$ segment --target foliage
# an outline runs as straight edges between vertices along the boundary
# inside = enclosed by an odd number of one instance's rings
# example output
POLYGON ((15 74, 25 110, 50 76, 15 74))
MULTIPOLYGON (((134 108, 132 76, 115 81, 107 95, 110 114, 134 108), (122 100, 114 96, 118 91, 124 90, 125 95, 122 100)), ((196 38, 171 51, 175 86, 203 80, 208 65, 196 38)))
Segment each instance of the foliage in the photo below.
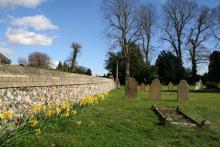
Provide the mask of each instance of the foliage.
POLYGON ((9 59, 1 53, 0 54, 0 63, 7 64, 11 64, 11 60, 9 59))
MULTIPOLYGON (((135 78, 139 83, 144 82, 149 83, 151 78, 154 73, 154 72, 153 68, 147 65, 143 60, 143 58, 140 50, 138 46, 134 44, 129 46, 130 48, 130 55, 129 53, 130 62, 129 60, 130 66, 130 70, 131 76, 135 78)), ((113 75, 114 79, 116 75, 116 63, 118 59, 119 77, 120 83, 123 84, 125 83, 125 61, 122 52, 115 53, 111 52, 108 52, 107 54, 107 58, 105 61, 105 68, 113 75)))
POLYGON ((92 76, 92 72, 90 68, 86 71, 86 75, 88 75, 92 76))
POLYGON ((219 83, 215 82, 206 82, 206 88, 209 89, 218 89, 219 87, 219 83))
POLYGON ((169 83, 167 82, 171 81, 175 83, 178 83, 184 76, 184 68, 181 63, 179 59, 174 55, 170 52, 162 51, 158 57, 156 61, 157 72, 158 72, 160 80, 165 83, 169 83))
MULTIPOLYGON (((56 68, 57 70, 65 72, 72 72, 72 67, 65 62, 62 64, 62 63, 60 60, 59 63, 57 67, 56 68)), ((91 69, 83 66, 76 66, 76 70, 75 73, 88 75, 92 75, 92 73, 91 69)))
POLYGON ((58 67, 57 65, 56 69, 61 71, 63 66, 62 62, 60 61, 59 60, 58 67))
POLYGON ((208 79, 210 81, 216 82, 220 82, 220 51, 214 51, 210 56, 210 62, 209 66, 208 79))

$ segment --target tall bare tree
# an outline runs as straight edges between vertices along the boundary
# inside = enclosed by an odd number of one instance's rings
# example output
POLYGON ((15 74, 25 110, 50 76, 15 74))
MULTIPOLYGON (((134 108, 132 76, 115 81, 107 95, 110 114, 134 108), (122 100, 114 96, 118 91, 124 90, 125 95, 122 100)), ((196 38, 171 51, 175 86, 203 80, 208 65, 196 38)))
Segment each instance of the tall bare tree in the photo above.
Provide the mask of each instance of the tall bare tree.
POLYGON ((81 46, 79 43, 75 42, 73 43, 72 43, 71 47, 73 50, 71 60, 72 68, 72 72, 75 73, 76 71, 76 59, 79 52, 80 52, 81 46))
POLYGON ((211 30, 215 39, 220 43, 220 5, 219 5, 215 8, 213 8, 211 16, 212 16, 212 25, 211 30))
POLYGON ((150 64, 149 57, 150 52, 152 48, 151 41, 152 41, 152 37, 154 32, 154 28, 156 23, 156 8, 153 4, 147 3, 149 4, 141 5, 140 5, 138 13, 139 20, 138 20, 141 26, 140 33, 141 37, 141 41, 142 51, 143 51, 145 56, 145 60, 147 64, 150 64))
POLYGON ((210 35, 209 31, 210 25, 210 9, 206 7, 202 7, 198 9, 197 14, 195 17, 195 19, 193 21, 192 27, 190 30, 190 32, 188 38, 188 48, 191 62, 192 66, 192 77, 194 81, 196 80, 197 70, 197 65, 200 63, 202 63, 207 60, 207 54, 209 54, 206 47, 205 47, 203 43, 208 39, 210 35))
POLYGON ((195 12, 195 9, 197 6, 196 2, 193 0, 166 0, 165 4, 163 6, 163 16, 164 14, 163 21, 164 22, 163 29, 165 34, 164 35, 162 38, 164 40, 168 42, 171 46, 179 60, 182 64, 182 54, 183 50, 182 46, 185 40, 184 39, 185 36, 184 35, 186 27, 186 26, 192 19, 195 12))
MULTIPOLYGON (((112 41, 113 41, 114 47, 116 46, 120 47, 124 55, 126 64, 125 63, 126 77, 126 88, 128 83, 128 79, 130 76, 130 67, 129 60, 130 62, 129 55, 129 45, 130 45, 138 40, 137 37, 140 27, 137 22, 137 11, 136 7, 135 2, 134 0, 103 0, 102 8, 104 15, 104 17, 108 25, 107 24, 106 31, 106 37, 112 41)), ((125 88, 125 92, 126 94, 126 90, 125 88)))

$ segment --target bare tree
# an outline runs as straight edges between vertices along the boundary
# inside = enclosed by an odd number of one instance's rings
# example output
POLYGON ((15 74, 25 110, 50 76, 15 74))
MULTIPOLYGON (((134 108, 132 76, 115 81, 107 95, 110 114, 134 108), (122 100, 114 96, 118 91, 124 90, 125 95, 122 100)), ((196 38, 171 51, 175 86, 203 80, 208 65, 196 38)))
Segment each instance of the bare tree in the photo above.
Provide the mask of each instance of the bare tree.
POLYGON ((28 63, 29 61, 28 65, 32 67, 45 68, 49 68, 51 63, 50 61, 50 57, 45 53, 37 52, 32 52, 34 53, 29 54, 28 59, 28 63))
POLYGON ((171 46, 176 54, 176 55, 181 63, 183 63, 182 60, 182 54, 183 50, 182 46, 184 41, 184 35, 187 23, 188 25, 191 20, 192 20, 194 13, 194 11, 197 6, 196 2, 193 0, 166 0, 166 2, 163 6, 163 11, 164 19, 163 17, 164 24, 163 29, 165 33, 162 39, 168 42, 171 46))
POLYGON ((71 47, 73 50, 72 57, 71 57, 72 71, 74 74, 76 71, 76 59, 79 52, 80 52, 81 46, 79 43, 75 42, 73 43, 72 43, 71 47))
POLYGON ((220 42, 220 5, 215 8, 213 8, 211 16, 212 16, 212 25, 211 30, 215 39, 219 42, 220 42))
MULTIPOLYGON (((134 0, 103 0, 102 9, 104 13, 104 17, 108 25, 106 29, 106 37, 112 41, 113 41, 114 46, 120 47, 123 53, 125 59, 126 81, 126 86, 127 88, 128 81, 129 76, 130 78, 130 67, 129 60, 130 62, 129 55, 129 45, 136 42, 138 40, 137 35, 140 29, 140 26, 138 26, 137 21, 137 12, 134 0)), ((126 93, 126 89, 125 90, 125 94, 126 93)))
POLYGON ((139 20, 138 20, 141 26, 140 33, 141 39, 141 43, 142 49, 144 53, 145 57, 145 60, 147 64, 150 64, 149 58, 149 54, 152 48, 151 43, 152 37, 154 32, 154 28, 156 23, 156 7, 152 4, 148 3, 150 4, 140 5, 138 13, 139 20))
POLYGON ((18 64, 24 66, 28 65, 28 63, 26 59, 24 58, 18 58, 18 64))
POLYGON ((192 65, 192 77, 194 81, 196 79, 197 71, 197 65, 207 60, 207 54, 209 54, 206 47, 205 47, 203 43, 208 39, 210 35, 209 31, 210 25, 210 9, 206 7, 202 7, 198 9, 198 13, 193 21, 192 27, 189 34, 188 39, 188 47, 190 58, 192 65))

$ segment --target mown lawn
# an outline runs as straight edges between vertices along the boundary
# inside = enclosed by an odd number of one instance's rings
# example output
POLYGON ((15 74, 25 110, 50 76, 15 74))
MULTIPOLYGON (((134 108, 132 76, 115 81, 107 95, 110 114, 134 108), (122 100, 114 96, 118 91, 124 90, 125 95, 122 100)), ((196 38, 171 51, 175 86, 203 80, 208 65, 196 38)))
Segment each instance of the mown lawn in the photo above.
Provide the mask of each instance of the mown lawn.
POLYGON ((96 147, 122 147, 126 146, 137 147, 149 147, 188 146, 202 147, 213 146, 215 147, 220 146, 220 93, 216 92, 212 92, 190 93, 190 100, 185 103, 178 103, 176 100, 176 94, 171 95, 167 92, 162 92, 162 100, 156 101, 151 100, 148 98, 149 92, 139 92, 138 98, 133 100, 128 100, 124 98, 124 90, 122 87, 121 89, 115 90, 111 92, 104 101, 94 106, 90 106, 83 109, 78 115, 58 124, 51 124, 45 132, 39 137, 32 136, 32 135, 24 137, 15 141, 15 146, 57 146, 96 147), (211 129, 191 128, 185 128, 170 126, 164 126, 158 125, 158 120, 154 113, 150 110, 153 103, 159 106, 175 108, 178 105, 186 112, 192 116, 198 121, 200 122, 205 119, 211 121, 213 125, 211 129), (78 127, 75 123, 76 120, 81 120, 82 124, 78 127))

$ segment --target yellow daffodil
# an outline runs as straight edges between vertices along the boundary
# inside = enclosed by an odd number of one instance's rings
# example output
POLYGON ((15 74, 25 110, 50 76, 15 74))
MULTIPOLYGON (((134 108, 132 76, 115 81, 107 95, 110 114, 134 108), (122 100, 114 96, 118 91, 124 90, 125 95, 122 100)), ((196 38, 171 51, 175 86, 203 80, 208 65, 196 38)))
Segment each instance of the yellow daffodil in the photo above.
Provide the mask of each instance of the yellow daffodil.
POLYGON ((31 125, 29 126, 34 127, 38 124, 38 121, 35 119, 33 120, 31 120, 31 125))
POLYGON ((79 125, 77 126, 81 125, 81 121, 76 121, 76 123, 75 121, 76 125, 79 125))
POLYGON ((41 133, 41 132, 40 128, 36 129, 35 128, 35 133, 38 137, 41 133))
POLYGON ((61 111, 61 110, 58 106, 55 110, 56 110, 57 116, 61 111))
POLYGON ((69 105, 65 102, 63 101, 61 105, 61 108, 65 110, 69 110, 69 105))
POLYGON ((78 112, 74 109, 75 110, 71 110, 71 113, 74 115, 78 114, 76 113, 78 112))
POLYGON ((1 114, 0 112, 0 120, 3 120, 4 118, 4 114, 1 114))
POLYGON ((42 105, 41 108, 42 111, 46 111, 47 107, 46 109, 46 105, 42 105))
POLYGON ((46 118, 48 118, 52 116, 52 110, 48 110, 46 114, 46 118))
POLYGON ((10 109, 8 112, 7 110, 4 114, 4 118, 7 119, 11 119, 13 117, 13 113, 10 109))
POLYGON ((32 109, 33 111, 34 112, 38 112, 40 109, 38 105, 34 105, 32 109))

